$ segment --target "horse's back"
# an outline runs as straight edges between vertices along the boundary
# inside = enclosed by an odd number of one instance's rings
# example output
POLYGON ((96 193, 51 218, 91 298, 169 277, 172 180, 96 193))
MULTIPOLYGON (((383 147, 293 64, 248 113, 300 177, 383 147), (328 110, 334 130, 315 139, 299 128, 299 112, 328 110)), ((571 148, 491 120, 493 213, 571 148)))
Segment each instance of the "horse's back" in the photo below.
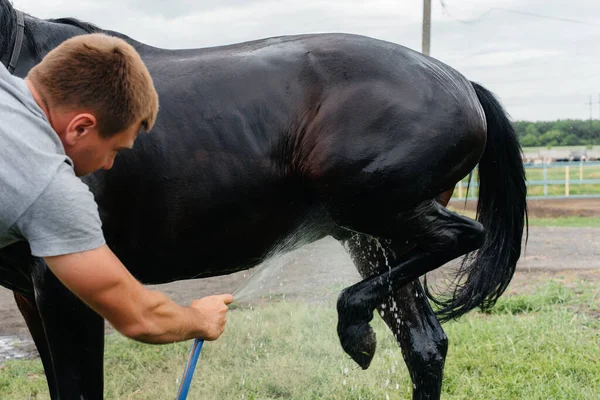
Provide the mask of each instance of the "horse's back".
MULTIPOLYGON (((431 132, 436 132, 438 137, 449 135, 460 142, 464 133, 485 131, 485 117, 471 83, 463 75, 441 62, 400 45, 358 35, 340 34, 319 34, 281 37, 205 49, 176 51, 149 58, 150 69, 156 71, 162 111, 175 116, 183 113, 186 118, 159 118, 159 124, 166 123, 154 138, 169 137, 176 130, 183 133, 178 138, 200 144, 204 151, 217 151, 274 160, 283 168, 312 168, 298 163, 306 160, 306 152, 313 148, 316 141, 326 141, 332 132, 360 130, 363 139, 380 145, 372 150, 378 154, 383 150, 398 147, 404 140, 432 142, 431 132)), ((447 136, 443 141, 451 144, 447 136)), ((343 142, 335 145, 343 148, 343 142)))

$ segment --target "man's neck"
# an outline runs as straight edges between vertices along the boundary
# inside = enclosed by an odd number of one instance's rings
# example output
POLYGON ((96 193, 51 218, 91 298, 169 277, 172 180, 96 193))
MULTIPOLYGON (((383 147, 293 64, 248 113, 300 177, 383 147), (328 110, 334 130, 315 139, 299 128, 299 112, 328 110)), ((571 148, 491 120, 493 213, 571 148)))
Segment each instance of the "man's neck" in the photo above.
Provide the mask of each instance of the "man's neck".
POLYGON ((25 82, 35 101, 45 114, 47 119, 52 127, 55 128, 52 122, 52 118, 49 106, 46 100, 36 88, 32 81, 26 78, 25 82))

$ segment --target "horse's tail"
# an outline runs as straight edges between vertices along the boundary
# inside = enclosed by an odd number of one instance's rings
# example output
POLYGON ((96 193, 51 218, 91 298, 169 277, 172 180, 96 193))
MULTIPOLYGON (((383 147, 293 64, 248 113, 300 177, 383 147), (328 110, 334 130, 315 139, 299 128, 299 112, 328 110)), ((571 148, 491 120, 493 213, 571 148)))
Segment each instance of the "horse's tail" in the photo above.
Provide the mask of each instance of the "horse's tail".
POLYGON ((477 209, 477 220, 484 226, 486 234, 484 244, 473 257, 466 257, 457 272, 456 286, 451 297, 442 300, 434 298, 428 289, 428 295, 439 307, 437 314, 442 321, 456 318, 477 307, 484 309, 492 307, 505 290, 512 279, 521 251, 523 231, 527 226, 526 182, 520 147, 516 133, 503 108, 491 92, 476 83, 472 83, 487 120, 487 143, 482 157, 479 163, 479 199, 477 209))

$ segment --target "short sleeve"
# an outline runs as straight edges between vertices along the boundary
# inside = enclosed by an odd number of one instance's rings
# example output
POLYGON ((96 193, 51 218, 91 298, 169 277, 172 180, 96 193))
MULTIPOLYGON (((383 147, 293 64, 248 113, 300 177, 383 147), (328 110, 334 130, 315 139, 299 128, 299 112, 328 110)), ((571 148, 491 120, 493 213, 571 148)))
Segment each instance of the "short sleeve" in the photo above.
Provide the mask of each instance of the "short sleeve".
POLYGON ((54 256, 93 250, 105 244, 96 202, 88 187, 74 173, 72 167, 64 163, 48 186, 26 211, 22 214, 13 226, 13 230, 27 241, 31 247, 32 255, 40 257, 54 256))

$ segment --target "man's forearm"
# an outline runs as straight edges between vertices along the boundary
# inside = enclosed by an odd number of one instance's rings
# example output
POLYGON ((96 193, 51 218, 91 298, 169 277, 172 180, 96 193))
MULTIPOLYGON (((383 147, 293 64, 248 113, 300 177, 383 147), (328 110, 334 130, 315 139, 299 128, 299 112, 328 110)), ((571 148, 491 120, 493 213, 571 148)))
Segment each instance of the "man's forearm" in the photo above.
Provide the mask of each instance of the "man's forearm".
POLYGON ((206 330, 202 325, 202 316, 200 312, 190 307, 183 307, 175 303, 165 295, 159 292, 147 290, 146 300, 139 304, 140 308, 132 313, 138 316, 137 321, 129 321, 114 327, 123 334, 135 340, 147 343, 158 344, 171 343, 196 338, 205 338, 206 330))
POLYGON ((131 275, 107 247, 102 247, 91 251, 60 256, 44 258, 58 279, 82 300, 114 326, 119 332, 134 339, 150 343, 169 343, 198 337, 203 339, 214 340, 222 333, 227 308, 222 299, 209 299, 195 308, 179 306, 165 295, 159 292, 148 290, 131 275))

